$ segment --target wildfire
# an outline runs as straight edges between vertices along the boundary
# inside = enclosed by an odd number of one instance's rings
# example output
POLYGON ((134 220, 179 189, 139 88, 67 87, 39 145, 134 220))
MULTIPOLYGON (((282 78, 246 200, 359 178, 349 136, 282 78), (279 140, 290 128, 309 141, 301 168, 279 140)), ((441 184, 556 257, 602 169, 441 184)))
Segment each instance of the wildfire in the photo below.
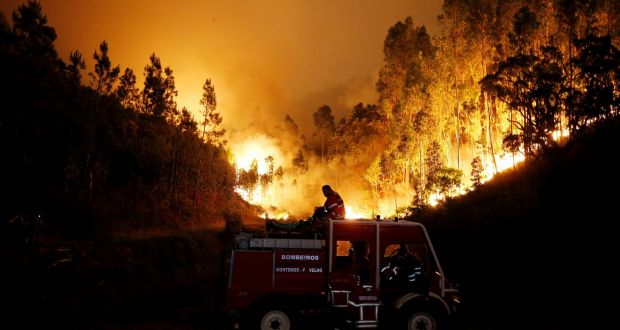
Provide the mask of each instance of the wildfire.
POLYGON ((348 205, 345 205, 346 217, 348 219, 358 219, 369 218, 368 214, 365 213, 360 210, 356 207, 348 205))
POLYGON ((498 173, 506 170, 515 166, 519 163, 525 160, 525 156, 521 151, 516 153, 506 153, 495 157, 495 162, 497 169, 496 171, 492 161, 488 162, 485 168, 481 182, 486 182, 493 178, 494 175, 498 173))
POLYGON ((562 130, 557 130, 553 131, 552 136, 555 141, 560 141, 561 138, 566 138, 570 136, 570 132, 569 132, 568 128, 566 128, 562 130))
MULTIPOLYGON (((238 171, 237 176, 243 171, 251 171, 253 166, 256 166, 256 175, 261 176, 269 173, 273 174, 276 160, 282 159, 282 153, 274 140, 262 134, 258 134, 237 143, 231 145, 232 160, 236 165, 238 171), (267 160, 271 157, 271 161, 267 160)), ((266 207, 269 191, 263 191, 263 187, 259 184, 258 177, 254 189, 248 189, 241 186, 235 187, 235 191, 244 199, 249 202, 261 204, 261 206, 266 207)))
POLYGON ((231 146, 231 151, 234 156, 234 162, 237 166, 238 169, 250 170, 253 162, 256 161, 258 166, 258 174, 266 174, 269 170, 269 166, 265 159, 270 156, 276 159, 283 159, 280 150, 273 139, 271 139, 264 135, 257 135, 231 146))
POLYGON ((266 219, 271 219, 282 220, 287 221, 289 218, 289 213, 287 212, 279 212, 275 214, 264 213, 260 216, 266 219))
MULTIPOLYGON (((265 135, 259 134, 231 145, 232 161, 237 165, 239 182, 235 189, 238 194, 248 202, 262 206, 266 212, 260 216, 264 218, 288 221, 290 216, 288 212, 295 214, 303 214, 307 202, 302 201, 298 198, 310 200, 308 194, 302 194, 303 187, 310 187, 307 182, 316 177, 323 177, 320 171, 299 176, 298 172, 291 177, 285 168, 284 180, 280 174, 279 181, 275 181, 274 168, 287 161, 291 157, 282 150, 276 140, 265 135), (253 175, 248 178, 248 172, 253 175)), ((384 217, 401 216, 409 212, 407 208, 413 199, 414 191, 402 184, 394 186, 393 193, 372 201, 366 200, 351 200, 345 196, 346 219, 370 219, 378 215, 384 217)), ((514 153, 503 153, 494 157, 488 154, 483 159, 484 168, 481 179, 482 183, 489 181, 498 173, 514 167, 526 159, 522 150, 514 153)), ((464 194, 471 190, 468 184, 464 183, 458 187, 454 187, 447 195, 442 194, 437 191, 431 193, 428 197, 426 204, 432 207, 438 205, 447 198, 464 194)), ((566 129, 553 132, 553 139, 559 139, 569 135, 566 129)), ((307 210, 313 209, 309 205, 307 210)))

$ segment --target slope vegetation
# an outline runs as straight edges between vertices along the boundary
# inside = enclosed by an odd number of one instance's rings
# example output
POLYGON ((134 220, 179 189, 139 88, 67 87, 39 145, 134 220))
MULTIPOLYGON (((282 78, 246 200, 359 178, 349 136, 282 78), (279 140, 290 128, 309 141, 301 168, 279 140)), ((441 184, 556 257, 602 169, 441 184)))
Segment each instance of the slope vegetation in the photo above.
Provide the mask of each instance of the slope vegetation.
POLYGON ((620 147, 620 120, 611 120, 594 126, 564 146, 498 176, 475 191, 448 201, 440 207, 428 210, 417 220, 426 224, 448 277, 460 285, 463 301, 461 328, 548 329, 564 323, 573 325, 577 322, 591 323, 601 319, 605 304, 603 298, 612 294, 609 288, 615 260, 612 247, 618 200, 617 189, 620 179, 615 160, 620 147))

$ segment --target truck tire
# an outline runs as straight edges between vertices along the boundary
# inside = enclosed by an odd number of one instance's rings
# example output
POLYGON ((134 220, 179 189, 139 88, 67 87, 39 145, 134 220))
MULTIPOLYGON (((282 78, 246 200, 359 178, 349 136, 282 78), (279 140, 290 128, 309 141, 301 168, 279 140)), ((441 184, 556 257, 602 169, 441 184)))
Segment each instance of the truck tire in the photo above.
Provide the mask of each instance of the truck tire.
POLYGON ((421 306, 416 304, 412 304, 404 307, 401 311, 401 328, 411 330, 441 330, 445 328, 443 327, 445 318, 443 314, 428 306, 421 306))
POLYGON ((293 318, 292 313, 287 309, 280 306, 272 305, 267 307, 258 309, 256 314, 254 323, 253 328, 264 330, 292 330, 293 318))

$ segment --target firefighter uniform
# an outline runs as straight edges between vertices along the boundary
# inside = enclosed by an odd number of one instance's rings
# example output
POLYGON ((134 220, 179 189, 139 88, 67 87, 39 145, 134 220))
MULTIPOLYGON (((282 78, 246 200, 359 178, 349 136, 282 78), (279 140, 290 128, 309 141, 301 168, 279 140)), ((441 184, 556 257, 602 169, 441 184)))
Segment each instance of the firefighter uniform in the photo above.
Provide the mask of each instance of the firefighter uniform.
POLYGON ((327 198, 324 204, 324 207, 327 212, 327 215, 332 219, 339 219, 337 220, 345 219, 346 212, 343 200, 337 192, 333 190, 329 186, 325 186, 329 188, 325 188, 324 186, 323 191, 327 198))

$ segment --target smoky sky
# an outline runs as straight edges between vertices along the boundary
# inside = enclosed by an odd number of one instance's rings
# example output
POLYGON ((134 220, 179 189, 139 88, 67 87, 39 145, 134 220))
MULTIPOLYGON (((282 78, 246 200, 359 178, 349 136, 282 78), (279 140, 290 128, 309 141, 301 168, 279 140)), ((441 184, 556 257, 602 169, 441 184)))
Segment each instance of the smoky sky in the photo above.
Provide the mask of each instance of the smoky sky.
MULTIPOLYGON (((218 1, 200 0, 178 1, 150 0, 40 0, 43 12, 57 32, 56 49, 65 62, 71 51, 79 50, 88 60, 87 72, 93 70, 92 54, 103 39, 109 43, 109 54, 113 64, 133 68, 141 88, 144 67, 151 52, 160 57, 163 65, 172 68, 178 91, 177 105, 186 107, 199 117, 202 86, 206 78, 212 79, 218 100, 218 109, 223 115, 225 128, 237 132, 250 124, 269 128, 281 123, 286 114, 290 114, 303 130, 308 132, 312 129, 311 114, 323 104, 331 105, 338 120, 358 102, 376 103, 375 80, 383 59, 383 43, 389 27, 411 15, 416 25, 425 25, 432 35, 437 33, 437 20, 443 0, 348 0, 344 1, 322 0, 255 0, 218 1)), ((0 9, 9 21, 13 11, 27 0, 2 0, 0 9)), ((88 83, 88 75, 83 73, 83 83, 88 83)))

